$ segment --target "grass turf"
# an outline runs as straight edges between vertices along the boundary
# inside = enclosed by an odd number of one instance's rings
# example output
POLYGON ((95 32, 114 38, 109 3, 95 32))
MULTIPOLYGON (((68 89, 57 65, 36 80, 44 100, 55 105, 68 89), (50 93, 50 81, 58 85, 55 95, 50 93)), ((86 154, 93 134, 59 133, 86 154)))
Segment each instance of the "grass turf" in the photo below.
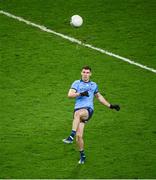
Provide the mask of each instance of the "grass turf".
MULTIPOLYGON (((155 98, 156 82, 156 78, 154 73, 149 72, 86 48, 73 44, 58 37, 44 32, 4 16, 0 14, 0 31, 1 45, 0 50, 1 54, 0 59, 0 139, 0 178, 156 178, 155 166, 156 158, 155 153, 156 147, 155 136, 156 138, 155 123, 156 114, 155 111, 156 96, 155 98), (90 65, 93 70, 93 75, 92 80, 98 83, 100 92, 112 103, 119 103, 122 111, 118 112, 111 111, 100 104, 95 100, 95 112, 93 118, 87 125, 85 131, 85 147, 87 158, 87 163, 83 166, 77 166, 79 155, 74 144, 70 146, 62 144, 61 140, 68 135, 71 129, 73 105, 75 101, 67 99, 67 93, 70 86, 73 81, 80 78, 80 68, 86 64, 90 65)), ((123 1, 118 1, 118 3, 106 1, 71 1, 69 4, 59 0, 55 2, 49 1, 38 1, 15 1, 2 1, 0 5, 2 10, 3 9, 25 18, 52 28, 57 31, 71 35, 85 41, 129 57, 134 57, 140 62, 151 66, 156 67, 153 43, 155 43, 153 35, 154 29, 154 20, 151 16, 153 9, 154 1, 123 1), (86 24, 79 29, 74 29, 69 26, 68 18, 76 12, 85 18, 86 24), (131 38, 125 31, 129 29, 130 34, 137 38, 132 38, 132 46, 128 43, 131 38), (137 30, 136 26, 141 24, 141 34, 138 32, 139 36, 135 35, 137 30), (146 29, 148 29, 147 19, 151 25, 150 32, 146 33, 146 29), (120 23, 118 17, 122 17, 121 26, 115 26, 120 23), (134 16, 137 23, 127 23, 133 21, 134 16), (129 13, 133 10, 132 18, 129 13), (144 51, 148 48, 150 51, 144 51), (106 11, 110 16, 106 15, 106 11), (147 12, 151 9, 150 13, 147 12)))

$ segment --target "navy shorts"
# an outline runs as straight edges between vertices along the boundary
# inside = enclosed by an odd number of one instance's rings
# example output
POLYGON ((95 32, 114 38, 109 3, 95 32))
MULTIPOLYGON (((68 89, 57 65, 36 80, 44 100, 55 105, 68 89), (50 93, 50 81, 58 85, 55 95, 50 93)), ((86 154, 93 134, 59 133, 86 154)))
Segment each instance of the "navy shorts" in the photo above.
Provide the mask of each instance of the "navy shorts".
POLYGON ((88 112, 89 115, 87 119, 83 120, 84 123, 88 122, 88 120, 92 117, 93 113, 94 112, 92 108, 88 107, 81 107, 83 108, 78 108, 74 109, 74 113, 79 110, 81 109, 85 109, 89 111, 88 112))

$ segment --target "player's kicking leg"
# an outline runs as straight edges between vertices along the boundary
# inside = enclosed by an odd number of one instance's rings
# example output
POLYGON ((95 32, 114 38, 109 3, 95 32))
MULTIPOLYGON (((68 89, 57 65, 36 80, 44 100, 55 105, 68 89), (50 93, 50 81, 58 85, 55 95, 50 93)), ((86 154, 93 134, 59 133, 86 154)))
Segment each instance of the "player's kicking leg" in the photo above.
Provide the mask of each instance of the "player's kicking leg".
POLYGON ((68 138, 64 139, 63 140, 64 143, 69 144, 73 143, 74 138, 76 134, 76 132, 78 128, 80 121, 82 118, 85 119, 89 118, 88 117, 88 111, 85 109, 78 109, 80 110, 76 110, 74 113, 74 118, 72 126, 72 130, 71 133, 68 138))
POLYGON ((73 121, 71 134, 70 134, 68 138, 64 139, 63 140, 64 143, 69 144, 73 143, 74 137, 75 137, 77 128, 80 122, 80 115, 79 110, 74 113, 74 117, 73 121))

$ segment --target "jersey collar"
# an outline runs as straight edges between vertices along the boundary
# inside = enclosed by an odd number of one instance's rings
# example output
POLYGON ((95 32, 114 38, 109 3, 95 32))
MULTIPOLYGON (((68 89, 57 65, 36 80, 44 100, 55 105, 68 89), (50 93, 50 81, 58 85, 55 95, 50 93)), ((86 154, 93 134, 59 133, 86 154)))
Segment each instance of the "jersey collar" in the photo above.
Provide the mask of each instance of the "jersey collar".
POLYGON ((81 79, 80 78, 80 82, 88 83, 92 81, 89 80, 88 82, 86 82, 81 79))

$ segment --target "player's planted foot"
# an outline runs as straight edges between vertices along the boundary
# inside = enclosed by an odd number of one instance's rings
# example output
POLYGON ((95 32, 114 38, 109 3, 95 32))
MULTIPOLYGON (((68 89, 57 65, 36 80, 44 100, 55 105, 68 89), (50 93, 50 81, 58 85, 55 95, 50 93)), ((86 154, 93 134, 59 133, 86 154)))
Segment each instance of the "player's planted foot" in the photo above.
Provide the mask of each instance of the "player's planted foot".
POLYGON ((82 156, 79 161, 78 163, 80 164, 84 164, 86 159, 86 157, 84 156, 82 156))
POLYGON ((86 157, 83 149, 82 151, 81 149, 80 154, 80 159, 78 163, 80 164, 84 164, 85 162, 86 157))

